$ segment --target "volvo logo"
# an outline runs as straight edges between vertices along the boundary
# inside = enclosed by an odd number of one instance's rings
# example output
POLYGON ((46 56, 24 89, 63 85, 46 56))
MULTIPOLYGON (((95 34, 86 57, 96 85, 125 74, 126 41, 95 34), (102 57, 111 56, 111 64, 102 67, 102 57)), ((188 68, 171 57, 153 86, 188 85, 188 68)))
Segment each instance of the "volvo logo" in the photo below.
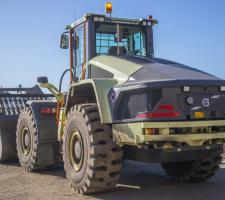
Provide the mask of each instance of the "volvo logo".
POLYGON ((202 101, 202 105, 205 107, 209 107, 210 106, 210 102, 209 98, 204 98, 202 101))

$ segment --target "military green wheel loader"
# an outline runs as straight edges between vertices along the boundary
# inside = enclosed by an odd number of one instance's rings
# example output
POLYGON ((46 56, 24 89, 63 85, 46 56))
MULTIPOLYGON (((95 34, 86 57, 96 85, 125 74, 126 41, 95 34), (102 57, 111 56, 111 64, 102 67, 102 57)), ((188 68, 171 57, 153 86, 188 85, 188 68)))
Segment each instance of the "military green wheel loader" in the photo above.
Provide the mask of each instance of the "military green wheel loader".
POLYGON ((54 153, 58 147, 54 145, 56 135, 60 146, 58 151, 62 153, 66 177, 76 192, 84 194, 102 192, 112 190, 119 181, 123 158, 150 163, 160 163, 168 175, 177 181, 184 182, 198 182, 205 181, 214 175, 218 170, 225 141, 225 81, 199 70, 167 60, 155 58, 153 50, 153 26, 158 22, 150 17, 146 19, 135 20, 110 17, 105 15, 87 14, 67 27, 62 35, 60 45, 64 49, 70 48, 70 73, 71 83, 67 93, 63 93, 48 82, 47 77, 39 77, 38 81, 42 87, 48 88, 57 99, 57 103, 43 100, 30 102, 30 107, 25 109, 19 116, 17 127, 17 144, 18 156, 21 164, 27 171, 33 171, 45 168, 56 159, 54 153), (48 146, 51 141, 53 145, 48 146))

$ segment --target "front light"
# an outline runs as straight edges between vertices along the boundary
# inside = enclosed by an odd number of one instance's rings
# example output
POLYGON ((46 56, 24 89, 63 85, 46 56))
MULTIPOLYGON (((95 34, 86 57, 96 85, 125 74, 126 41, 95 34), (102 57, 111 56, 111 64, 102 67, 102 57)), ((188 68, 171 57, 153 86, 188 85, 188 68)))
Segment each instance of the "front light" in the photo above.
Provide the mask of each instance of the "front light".
POLYGON ((114 89, 112 89, 110 93, 110 94, 109 98, 110 96, 110 100, 113 104, 115 102, 116 98, 116 93, 114 89))
POLYGON ((225 90, 225 86, 220 86, 220 91, 224 92, 225 90))
POLYGON ((186 103, 190 105, 193 105, 194 103, 194 98, 192 97, 187 97, 186 99, 186 103))
POLYGON ((194 113, 195 115, 196 120, 197 119, 201 119, 205 117, 205 113, 203 112, 196 112, 194 113))
POLYGON ((189 92, 190 91, 190 87, 188 86, 184 86, 183 88, 183 92, 189 92))

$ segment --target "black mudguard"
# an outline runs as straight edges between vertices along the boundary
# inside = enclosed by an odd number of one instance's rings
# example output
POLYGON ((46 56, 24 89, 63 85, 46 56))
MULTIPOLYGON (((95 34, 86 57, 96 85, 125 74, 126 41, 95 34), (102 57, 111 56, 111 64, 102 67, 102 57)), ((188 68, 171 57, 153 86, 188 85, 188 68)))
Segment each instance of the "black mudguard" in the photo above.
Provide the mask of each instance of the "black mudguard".
POLYGON ((38 150, 37 150, 39 158, 39 164, 44 166, 49 165, 47 166, 53 165, 62 161, 61 155, 60 152, 60 143, 57 138, 57 137, 56 114, 42 114, 41 112, 42 108, 56 108, 56 102, 48 101, 30 101, 29 104, 33 114, 37 128, 38 136, 38 150))

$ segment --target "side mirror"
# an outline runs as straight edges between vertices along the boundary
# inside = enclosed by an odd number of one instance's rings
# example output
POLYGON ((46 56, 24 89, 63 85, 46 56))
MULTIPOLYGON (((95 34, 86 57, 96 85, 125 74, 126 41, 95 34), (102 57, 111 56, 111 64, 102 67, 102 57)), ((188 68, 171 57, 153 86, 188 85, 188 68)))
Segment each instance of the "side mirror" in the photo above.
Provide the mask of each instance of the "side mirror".
POLYGON ((60 48, 63 49, 68 49, 69 47, 69 36, 66 34, 62 34, 60 38, 60 48))
POLYGON ((38 77, 37 80, 38 83, 45 84, 43 83, 48 83, 48 78, 46 77, 38 77))

